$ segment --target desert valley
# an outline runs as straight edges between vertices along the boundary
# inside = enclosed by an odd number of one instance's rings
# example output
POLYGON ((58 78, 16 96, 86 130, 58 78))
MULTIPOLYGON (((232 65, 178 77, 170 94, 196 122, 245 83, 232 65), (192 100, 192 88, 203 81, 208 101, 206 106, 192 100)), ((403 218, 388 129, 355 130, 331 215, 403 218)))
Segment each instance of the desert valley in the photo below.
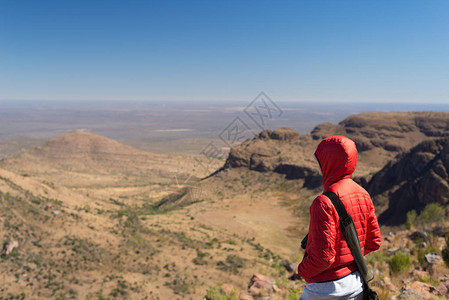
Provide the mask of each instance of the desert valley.
MULTIPOLYGON (((298 245, 308 229, 308 209, 312 200, 322 190, 321 177, 312 153, 322 138, 337 134, 347 136, 355 141, 359 152, 358 168, 353 178, 370 192, 382 227, 383 239, 382 249, 366 257, 376 274, 374 285, 383 299, 409 297, 436 299, 447 297, 449 285, 448 269, 449 225, 447 221, 449 194, 449 112, 368 112, 348 116, 336 125, 329 123, 320 123, 307 135, 286 127, 259 130, 255 136, 239 142, 224 150, 225 155, 195 155, 189 147, 158 153, 140 149, 97 134, 91 130, 74 130, 47 140, 4 140, 0 170, 0 240, 3 245, 0 268, 3 285, 0 289, 2 299, 298 299, 305 282, 292 273, 304 252, 298 245)), ((176 142, 164 140, 165 147, 176 142)), ((204 139, 200 147, 204 147, 210 140, 204 139)))

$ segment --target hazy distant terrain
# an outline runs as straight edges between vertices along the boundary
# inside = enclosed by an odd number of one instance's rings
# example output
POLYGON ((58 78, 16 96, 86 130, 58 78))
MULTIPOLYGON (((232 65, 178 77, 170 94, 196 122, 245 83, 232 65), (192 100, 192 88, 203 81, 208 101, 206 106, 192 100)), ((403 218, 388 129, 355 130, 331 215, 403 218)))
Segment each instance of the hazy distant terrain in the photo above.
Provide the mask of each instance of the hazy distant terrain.
POLYGON ((252 99, 247 101, 215 103, 199 102, 153 102, 131 101, 81 101, 77 102, 63 101, 0 101, 0 155, 14 152, 22 148, 30 148, 62 134, 77 130, 83 130, 114 139, 144 150, 160 153, 197 154, 211 141, 215 141, 218 147, 229 148, 218 136, 238 117, 255 133, 260 131, 261 127, 275 129, 281 127, 288 127, 306 135, 319 123, 330 122, 335 124, 352 114, 369 111, 403 111, 422 110, 449 111, 449 105, 395 104, 360 104, 348 103, 330 104, 299 102, 279 103, 272 99, 281 110, 281 116, 275 115, 265 125, 257 124, 244 113, 245 107, 249 106, 252 99))

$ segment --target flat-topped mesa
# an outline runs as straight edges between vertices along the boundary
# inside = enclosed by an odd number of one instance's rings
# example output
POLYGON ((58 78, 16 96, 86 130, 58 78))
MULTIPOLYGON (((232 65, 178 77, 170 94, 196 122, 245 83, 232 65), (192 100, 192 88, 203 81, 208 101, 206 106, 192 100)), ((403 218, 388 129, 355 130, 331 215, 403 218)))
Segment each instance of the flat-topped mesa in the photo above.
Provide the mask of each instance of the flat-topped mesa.
POLYGON ((315 188, 321 184, 320 174, 316 163, 313 158, 313 151, 307 146, 311 136, 304 136, 303 142, 299 133, 292 129, 288 128, 280 128, 275 130, 266 129, 259 133, 251 140, 247 140, 231 149, 223 169, 236 168, 246 168, 250 170, 262 172, 273 172, 283 174, 289 179, 305 179, 304 186, 315 188))
POLYGON ((227 159, 224 168, 235 168, 244 167, 252 170, 265 171, 273 171, 276 167, 276 162, 282 161, 281 157, 284 151, 285 145, 286 144, 290 145, 285 150, 292 149, 289 147, 294 147, 299 140, 299 133, 289 128, 280 128, 275 130, 265 129, 258 134, 251 140, 247 140, 231 148, 227 159))
POLYGON ((406 151, 424 140, 428 138, 449 136, 449 112, 436 112, 424 111, 422 112, 391 112, 387 113, 379 112, 372 112, 356 114, 349 117, 342 121, 337 126, 330 123, 323 123, 314 128, 311 134, 314 140, 320 140, 329 136, 337 134, 347 136, 355 141, 359 152, 363 152, 377 148, 392 152, 399 152, 406 151))
POLYGON ((255 138, 262 139, 271 139, 285 141, 294 141, 299 139, 300 135, 298 132, 292 129, 285 127, 281 128, 280 128, 273 131, 269 129, 266 129, 259 133, 255 138))

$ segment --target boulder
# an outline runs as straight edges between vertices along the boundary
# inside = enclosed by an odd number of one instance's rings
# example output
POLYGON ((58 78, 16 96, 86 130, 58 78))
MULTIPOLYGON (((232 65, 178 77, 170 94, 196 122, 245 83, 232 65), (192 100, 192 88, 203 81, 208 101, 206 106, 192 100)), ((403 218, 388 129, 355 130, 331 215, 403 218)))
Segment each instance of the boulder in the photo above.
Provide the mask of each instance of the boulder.
POLYGON ((252 294, 248 293, 250 292, 244 291, 240 294, 239 300, 254 300, 254 297, 250 295, 252 294))
POLYGON ((413 298, 420 299, 434 299, 437 293, 436 289, 432 285, 417 281, 416 281, 401 289, 401 293, 399 297, 399 299, 411 299, 409 298, 415 299, 413 298))
POLYGON ((19 243, 15 240, 11 240, 3 245, 3 252, 7 255, 9 255, 14 249, 19 247, 19 243))
POLYGON ((443 226, 437 226, 432 229, 432 233, 434 237, 446 237, 447 233, 448 233, 445 227, 443 226))
POLYGON ((280 266, 284 267, 287 271, 288 272, 295 272, 297 267, 297 264, 292 263, 288 260, 283 260, 280 264, 280 266))
POLYGON ((436 264, 442 260, 441 256, 436 253, 432 252, 425 254, 425 258, 426 262, 430 265, 432 265, 436 264))
POLYGON ((421 279, 427 278, 429 277, 429 273, 425 271, 419 269, 415 269, 411 274, 414 278, 421 279))
POLYGON ((234 285, 228 284, 224 284, 221 286, 221 290, 229 297, 233 294, 238 297, 239 297, 240 292, 234 285))
POLYGON ((428 241, 429 239, 429 234, 425 231, 415 231, 409 236, 411 240, 415 241, 416 242, 428 241))
POLYGON ((448 284, 440 283, 436 288, 436 290, 439 294, 443 296, 445 295, 449 295, 449 286, 448 284))
POLYGON ((254 273, 250 280, 248 287, 249 288, 253 286, 260 288, 264 288, 268 286, 270 290, 272 285, 274 284, 274 279, 267 276, 263 275, 259 273, 254 273))
POLYGON ((275 282, 274 279, 256 272, 251 278, 248 287, 248 292, 254 297, 270 297, 271 294, 277 293, 278 289, 274 282, 275 282))

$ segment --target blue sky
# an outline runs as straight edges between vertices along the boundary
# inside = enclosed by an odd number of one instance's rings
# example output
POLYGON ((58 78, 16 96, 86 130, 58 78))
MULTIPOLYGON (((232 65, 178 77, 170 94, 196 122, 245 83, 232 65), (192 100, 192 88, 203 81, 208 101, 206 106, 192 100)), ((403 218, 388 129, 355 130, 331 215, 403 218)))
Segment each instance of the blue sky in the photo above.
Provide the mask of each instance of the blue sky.
POLYGON ((378 1, 200 1, 59 1, 34 1, 0 0, 0 99, 109 100, 195 100, 208 101, 231 100, 250 100, 263 90, 272 98, 281 101, 346 102, 423 102, 449 103, 449 1, 418 1, 412 0, 378 1))

